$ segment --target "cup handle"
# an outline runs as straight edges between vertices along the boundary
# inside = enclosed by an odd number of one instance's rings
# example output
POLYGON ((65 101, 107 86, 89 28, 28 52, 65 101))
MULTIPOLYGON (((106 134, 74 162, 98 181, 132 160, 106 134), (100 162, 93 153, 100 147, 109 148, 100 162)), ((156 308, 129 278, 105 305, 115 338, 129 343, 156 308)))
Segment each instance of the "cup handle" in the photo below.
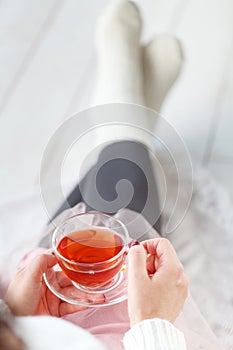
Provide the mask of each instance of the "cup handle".
MULTIPOLYGON (((132 240, 132 242, 131 240, 129 244, 128 242, 128 247, 125 253, 125 259, 127 256, 128 252, 131 247, 136 245, 140 245, 140 242, 136 240, 132 240)), ((127 271, 128 267, 127 263, 125 262, 124 262, 120 270, 120 272, 124 272, 127 271)))

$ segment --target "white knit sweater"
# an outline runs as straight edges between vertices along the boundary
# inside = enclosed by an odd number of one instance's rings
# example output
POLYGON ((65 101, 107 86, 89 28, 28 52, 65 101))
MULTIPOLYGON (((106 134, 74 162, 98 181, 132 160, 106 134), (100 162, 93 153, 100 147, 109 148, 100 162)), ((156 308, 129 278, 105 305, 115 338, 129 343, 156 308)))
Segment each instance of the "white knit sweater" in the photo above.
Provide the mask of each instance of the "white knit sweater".
POLYGON ((125 334, 124 339, 124 346, 126 350, 161 350, 185 350, 186 346, 184 336, 182 332, 177 329, 169 322, 164 320, 158 319, 152 319, 148 320, 145 320, 135 325, 125 334))

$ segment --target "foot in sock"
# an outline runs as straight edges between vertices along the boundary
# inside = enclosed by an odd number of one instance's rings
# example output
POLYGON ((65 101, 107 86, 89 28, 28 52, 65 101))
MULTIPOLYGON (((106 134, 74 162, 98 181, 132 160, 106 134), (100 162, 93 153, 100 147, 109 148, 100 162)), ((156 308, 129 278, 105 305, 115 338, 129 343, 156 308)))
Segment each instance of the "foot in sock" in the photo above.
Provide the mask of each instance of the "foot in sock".
POLYGON ((125 0, 121 0, 116 2, 111 3, 100 18, 98 22, 96 34, 96 44, 98 64, 97 79, 96 90, 93 103, 98 104, 113 102, 124 102, 140 104, 144 104, 144 90, 140 41, 141 29, 142 25, 139 10, 133 2, 125 0))
POLYGON ((146 106, 157 111, 159 111, 167 94, 179 75, 182 64, 183 58, 181 45, 178 39, 169 35, 161 35, 156 37, 147 45, 143 49, 144 80, 144 84, 145 100, 146 106))
MULTIPOLYGON (((120 0, 109 5, 99 20, 97 28, 97 39, 98 71, 96 91, 94 98, 94 104, 100 104, 114 102, 118 102, 122 103, 127 102, 142 105, 159 111, 168 91, 175 81, 179 73, 182 62, 182 53, 179 41, 169 35, 162 35, 155 38, 147 45, 143 48, 140 44, 140 38, 142 25, 139 11, 135 4, 130 1, 124 0, 120 0)), ((96 117, 94 112, 92 119, 94 125, 99 125, 105 123, 118 123, 118 128, 110 126, 96 129, 95 142, 95 146, 105 142, 111 142, 117 139, 127 139, 139 141, 151 146, 152 142, 145 133, 139 132, 137 128, 129 130, 124 127, 120 128, 123 121, 138 126, 141 130, 145 129, 153 133, 156 119, 152 114, 140 112, 136 115, 136 113, 117 113, 117 106, 115 112, 108 113, 107 119, 102 116, 101 119, 96 117)))

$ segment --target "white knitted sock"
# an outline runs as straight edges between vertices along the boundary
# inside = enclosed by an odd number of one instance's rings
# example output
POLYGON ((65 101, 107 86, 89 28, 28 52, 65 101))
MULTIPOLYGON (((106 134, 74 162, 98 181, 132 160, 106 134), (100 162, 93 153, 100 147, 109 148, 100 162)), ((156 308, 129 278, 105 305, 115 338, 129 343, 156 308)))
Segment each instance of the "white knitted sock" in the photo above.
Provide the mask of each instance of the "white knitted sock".
POLYGON ((156 38, 143 49, 140 45, 140 38, 142 25, 139 10, 133 2, 126 0, 118 0, 110 3, 98 22, 96 34, 97 57, 98 61, 97 70, 97 78, 94 97, 92 101, 94 106, 109 103, 126 103, 122 106, 117 105, 110 107, 106 106, 102 108, 92 108, 88 114, 86 121, 88 131, 83 138, 83 143, 79 149, 80 158, 85 159, 86 166, 82 166, 84 170, 94 161, 103 147, 108 143, 121 140, 132 140, 142 142, 150 149, 154 149, 153 133, 156 119, 154 114, 142 108, 130 107, 127 103, 132 103, 149 107, 153 109, 159 109, 169 89, 174 82, 178 74, 182 60, 179 42, 169 36, 161 36, 156 38), (90 150, 95 150, 92 156, 87 160, 86 156, 90 150))
POLYGON ((182 56, 182 49, 179 40, 169 35, 160 35, 152 40, 149 44, 144 47, 143 52, 144 78, 144 84, 145 100, 146 106, 157 111, 159 111, 168 92, 178 77, 182 64, 183 57, 182 56))
POLYGON ((139 11, 137 7, 133 2, 126 0, 116 0, 110 2, 97 22, 96 33, 97 74, 94 92, 91 102, 92 107, 84 113, 85 117, 80 118, 80 125, 85 131, 73 147, 72 152, 79 155, 79 162, 81 169, 80 177, 82 178, 91 165, 95 163, 101 150, 108 144, 116 141, 125 140, 129 140, 140 141, 152 148, 151 138, 145 135, 144 129, 153 131, 149 118, 140 109, 135 111, 136 106, 129 104, 144 105, 144 84, 142 54, 140 43, 141 29, 142 25, 139 11))
MULTIPOLYGON (((93 102, 96 105, 107 103, 130 103, 145 106, 144 93, 144 85, 142 53, 140 42, 141 29, 142 25, 139 10, 133 2, 126 0, 118 0, 110 4, 98 21, 96 40, 97 47, 98 67, 96 87, 93 102)), ((132 140, 142 142, 150 148, 153 147, 153 138, 148 134, 153 132, 154 124, 154 118, 148 115, 147 111, 139 107, 137 110, 126 105, 120 107, 116 104, 114 111, 109 107, 109 113, 103 112, 101 115, 93 110, 91 120, 95 130, 93 140, 97 146, 106 142, 110 142, 120 140, 132 140), (115 125, 107 125, 100 128, 99 125, 113 123, 115 125), (129 124, 129 126, 123 125, 125 123, 129 124)), ((107 111, 107 105, 105 110, 107 111)))
POLYGON ((93 100, 93 104, 100 104, 112 102, 124 102, 140 104, 144 104, 143 70, 141 52, 140 41, 141 29, 142 25, 139 10, 133 2, 126 0, 117 0, 110 4, 100 18, 98 22, 96 33, 96 45, 98 64, 97 79, 95 93, 93 100))

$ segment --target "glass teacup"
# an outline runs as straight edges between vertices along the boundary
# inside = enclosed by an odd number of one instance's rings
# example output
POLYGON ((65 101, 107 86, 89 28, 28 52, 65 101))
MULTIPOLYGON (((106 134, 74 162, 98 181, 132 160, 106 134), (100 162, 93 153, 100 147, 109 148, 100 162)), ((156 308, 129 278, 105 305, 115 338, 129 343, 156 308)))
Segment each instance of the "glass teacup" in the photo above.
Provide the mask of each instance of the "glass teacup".
POLYGON ((120 271, 124 269, 125 259, 128 250, 129 238, 128 232, 124 224, 119 220, 112 216, 97 212, 86 213, 75 215, 65 220, 54 232, 52 240, 53 249, 59 264, 64 273, 71 279, 76 287, 87 292, 99 292, 101 293, 114 287, 119 279, 120 271))

